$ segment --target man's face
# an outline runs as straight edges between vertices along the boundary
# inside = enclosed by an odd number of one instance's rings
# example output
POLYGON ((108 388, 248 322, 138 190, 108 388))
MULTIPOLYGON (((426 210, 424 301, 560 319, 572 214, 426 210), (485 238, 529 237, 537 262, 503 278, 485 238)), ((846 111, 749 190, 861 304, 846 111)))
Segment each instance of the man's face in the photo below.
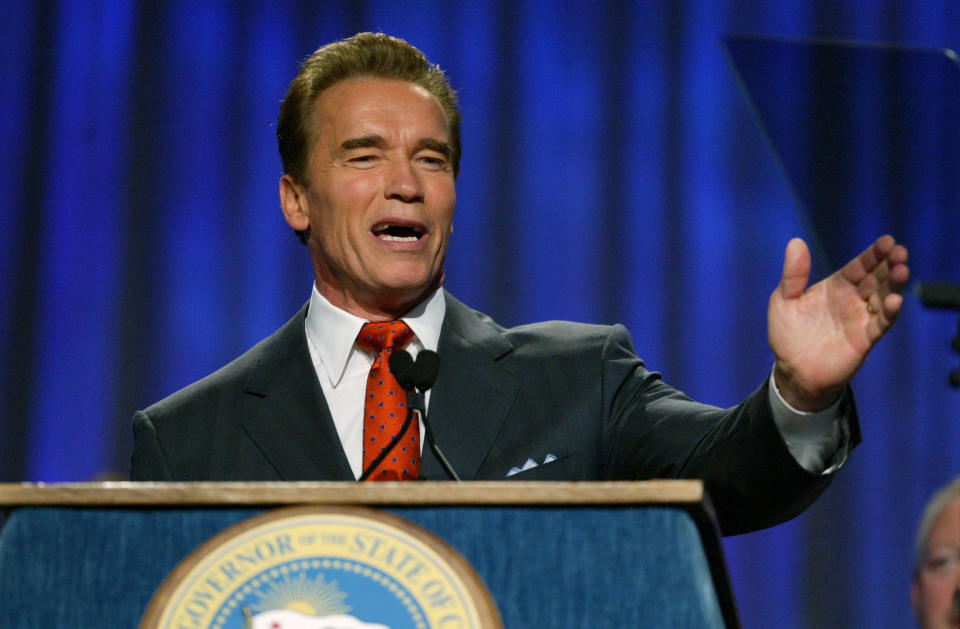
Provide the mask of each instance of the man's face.
POLYGON ((311 135, 313 141, 308 168, 309 185, 296 182, 287 174, 281 180, 281 198, 288 223, 296 229, 310 229, 308 242, 319 292, 335 305, 370 320, 398 317, 442 283, 444 259, 451 233, 456 196, 444 112, 435 98, 426 89, 409 82, 376 78, 357 78, 333 84, 318 97, 313 113, 311 135))
POLYGON ((911 600, 918 623, 922 629, 955 629, 960 626, 960 620, 955 593, 960 585, 960 495, 946 504, 934 522, 926 543, 923 565, 915 573, 911 589, 911 600))

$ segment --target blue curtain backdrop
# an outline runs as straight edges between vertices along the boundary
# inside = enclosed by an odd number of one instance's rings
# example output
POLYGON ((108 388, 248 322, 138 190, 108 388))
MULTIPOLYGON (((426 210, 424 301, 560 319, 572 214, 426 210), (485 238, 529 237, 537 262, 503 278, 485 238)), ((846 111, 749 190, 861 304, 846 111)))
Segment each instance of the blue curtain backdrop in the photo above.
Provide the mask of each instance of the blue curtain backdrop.
MULTIPOLYGON (((646 362, 698 400, 733 405, 767 377, 772 359, 765 338, 766 299, 778 280, 784 244, 807 225, 723 55, 719 39, 726 33, 832 37, 960 48, 960 4, 957 0, 837 3, 829 0, 599 3, 525 2, 199 2, 106 0, 99 2, 7 2, 0 22, 0 339, 4 411, 0 415, 0 481, 81 481, 128 469, 131 413, 217 368, 278 327, 308 298, 311 276, 307 255, 282 219, 276 191, 280 170, 273 133, 278 104, 300 60, 321 44, 363 30, 380 30, 406 38, 446 69, 461 94, 465 148, 446 286, 460 298, 508 325, 551 318, 627 324, 646 362)), ((910 296, 901 320, 854 381, 866 438, 830 490, 805 515, 775 529, 724 540, 744 626, 906 627, 910 625, 908 590, 913 530, 928 493, 960 471, 960 392, 948 388, 945 375, 960 364, 947 345, 958 325, 955 313, 926 311, 910 296)), ((941 234, 953 207, 902 224, 914 259, 935 259, 953 275, 931 279, 960 282, 959 234, 941 234)), ((862 246, 887 227, 867 215, 853 218, 852 244, 862 246)))

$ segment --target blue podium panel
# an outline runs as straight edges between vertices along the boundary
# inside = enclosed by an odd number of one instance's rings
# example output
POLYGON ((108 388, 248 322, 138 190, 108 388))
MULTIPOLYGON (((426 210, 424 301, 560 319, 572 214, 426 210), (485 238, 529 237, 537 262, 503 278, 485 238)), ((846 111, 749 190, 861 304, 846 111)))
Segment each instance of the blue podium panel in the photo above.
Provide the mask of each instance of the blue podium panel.
MULTIPOLYGON (((683 509, 644 506, 578 507, 524 506, 428 506, 384 509, 430 530, 455 548, 473 565, 491 592, 507 628, 546 627, 723 627, 723 618, 697 527, 683 509)), ((201 543, 233 524, 263 512, 260 508, 156 508, 23 507, 11 513, 0 535, 0 628, 66 628, 135 627, 156 589, 172 569, 201 543)))
POLYGON ((453 517, 450 509, 425 508, 395 511, 400 515, 423 526, 447 540, 472 564, 489 587, 507 628, 548 627, 723 627, 723 621, 699 534, 690 516, 678 509, 643 507, 618 508, 508 507, 459 507, 453 517))

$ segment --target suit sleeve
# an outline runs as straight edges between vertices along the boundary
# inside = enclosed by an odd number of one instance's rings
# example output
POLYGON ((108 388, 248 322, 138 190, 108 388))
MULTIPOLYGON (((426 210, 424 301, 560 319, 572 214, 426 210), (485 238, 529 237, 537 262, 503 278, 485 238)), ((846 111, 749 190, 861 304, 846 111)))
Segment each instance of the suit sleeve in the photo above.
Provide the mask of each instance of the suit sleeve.
MULTIPOLYGON (((621 326, 615 326, 604 347, 603 382, 609 457, 606 476, 613 479, 669 478, 698 478, 703 480, 724 535, 738 534, 775 525, 798 515, 820 495, 832 480, 832 475, 814 475, 803 469, 790 453, 773 420, 766 382, 740 404, 730 409, 722 409, 697 402, 663 382, 658 374, 646 370, 633 348, 629 333, 621 326)), ((841 410, 859 435, 852 396, 847 393, 841 410)))
POLYGON ((152 421, 144 411, 137 411, 133 417, 134 449, 131 461, 130 480, 135 481, 169 481, 174 480, 152 421))

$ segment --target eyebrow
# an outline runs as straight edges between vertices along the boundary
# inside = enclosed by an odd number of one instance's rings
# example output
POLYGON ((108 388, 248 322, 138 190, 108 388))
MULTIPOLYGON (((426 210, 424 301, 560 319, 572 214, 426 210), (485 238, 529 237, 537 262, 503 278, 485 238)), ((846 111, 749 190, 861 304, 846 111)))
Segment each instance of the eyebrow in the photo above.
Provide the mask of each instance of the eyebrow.
MULTIPOLYGON (((373 134, 355 138, 351 138, 342 142, 340 146, 340 151, 347 151, 362 148, 385 148, 387 144, 386 140, 381 136, 373 134)), ((435 151, 443 155, 449 159, 452 153, 452 149, 449 143, 428 137, 423 137, 418 140, 416 144, 416 150, 426 149, 435 151)))
POLYGON ((433 138, 425 137, 418 140, 417 147, 418 150, 423 148, 437 152, 442 154, 445 158, 449 159, 452 153, 451 145, 447 142, 440 141, 433 138))
POLYGON ((348 139, 342 142, 340 146, 341 151, 345 151, 360 148, 382 148, 386 146, 386 142, 380 135, 368 135, 355 138, 348 139))

